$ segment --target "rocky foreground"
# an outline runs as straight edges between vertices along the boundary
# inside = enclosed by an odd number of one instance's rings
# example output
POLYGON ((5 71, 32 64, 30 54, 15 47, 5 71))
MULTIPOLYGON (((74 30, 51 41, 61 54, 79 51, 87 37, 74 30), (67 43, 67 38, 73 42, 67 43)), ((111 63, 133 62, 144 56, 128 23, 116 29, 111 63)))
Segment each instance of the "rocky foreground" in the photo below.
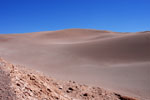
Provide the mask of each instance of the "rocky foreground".
POLYGON ((64 82, 66 81, 60 81, 56 80, 44 75, 41 73, 28 69, 25 68, 18 65, 14 65, 9 63, 2 59, 0 59, 0 100, 137 100, 135 99, 120 95, 120 94, 104 90, 104 89, 97 87, 89 87, 91 86, 77 84, 76 82, 72 81, 64 82))

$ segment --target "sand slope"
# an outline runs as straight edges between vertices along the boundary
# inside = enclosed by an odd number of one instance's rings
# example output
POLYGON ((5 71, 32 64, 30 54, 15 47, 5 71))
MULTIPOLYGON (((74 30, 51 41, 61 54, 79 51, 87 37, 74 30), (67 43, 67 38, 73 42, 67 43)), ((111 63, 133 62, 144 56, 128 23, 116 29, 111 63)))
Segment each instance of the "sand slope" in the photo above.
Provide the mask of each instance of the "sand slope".
POLYGON ((104 90, 104 89, 97 87, 90 87, 86 85, 77 84, 76 82, 72 81, 59 81, 51 78, 39 72, 19 66, 20 65, 13 65, 0 58, 0 100, 136 100, 135 98, 131 98, 126 96, 123 96, 117 93, 104 90))
POLYGON ((107 31, 99 30, 75 29, 70 29, 66 30, 54 31, 43 32, 39 32, 23 34, 12 34, 4 35, 0 34, 0 56, 1 56, 14 63, 24 65, 34 69, 39 70, 45 73, 58 79, 69 80, 74 80, 80 83, 84 83, 92 85, 100 86, 116 91, 118 91, 124 94, 147 99, 150 99, 150 86, 149 88, 150 80, 149 76, 150 70, 150 32, 125 33, 119 33, 107 31))

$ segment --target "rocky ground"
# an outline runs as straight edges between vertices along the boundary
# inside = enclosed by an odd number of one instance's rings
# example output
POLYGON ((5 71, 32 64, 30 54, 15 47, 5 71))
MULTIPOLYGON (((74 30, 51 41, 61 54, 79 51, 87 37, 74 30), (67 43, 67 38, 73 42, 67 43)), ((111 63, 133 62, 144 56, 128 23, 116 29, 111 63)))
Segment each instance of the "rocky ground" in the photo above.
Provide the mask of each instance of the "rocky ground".
POLYGON ((98 87, 92 87, 85 85, 81 85, 73 81, 67 81, 69 82, 63 81, 59 81, 49 77, 39 72, 34 71, 23 67, 18 65, 14 65, 9 63, 2 59, 0 59, 0 100, 136 100, 136 99, 123 96, 117 93, 111 92, 98 87))

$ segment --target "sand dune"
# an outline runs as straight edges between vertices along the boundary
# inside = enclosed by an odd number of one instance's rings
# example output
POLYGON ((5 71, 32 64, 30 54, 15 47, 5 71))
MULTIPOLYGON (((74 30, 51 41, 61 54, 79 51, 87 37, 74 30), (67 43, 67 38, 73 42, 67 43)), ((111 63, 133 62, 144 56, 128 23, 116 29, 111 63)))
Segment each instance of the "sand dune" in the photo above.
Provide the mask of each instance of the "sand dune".
POLYGON ((125 33, 114 32, 108 31, 98 30, 76 29, 70 29, 68 30, 52 31, 42 32, 38 32, 23 34, 8 34, 6 35, 0 34, 0 55, 7 60, 16 64, 21 64, 40 71, 46 74, 58 78, 56 79, 69 80, 74 80, 80 83, 85 83, 91 85, 97 86, 101 86, 108 89, 121 92, 123 94, 131 96, 139 97, 145 99, 150 99, 150 86, 149 88, 150 80, 149 76, 150 70, 150 32, 125 33))

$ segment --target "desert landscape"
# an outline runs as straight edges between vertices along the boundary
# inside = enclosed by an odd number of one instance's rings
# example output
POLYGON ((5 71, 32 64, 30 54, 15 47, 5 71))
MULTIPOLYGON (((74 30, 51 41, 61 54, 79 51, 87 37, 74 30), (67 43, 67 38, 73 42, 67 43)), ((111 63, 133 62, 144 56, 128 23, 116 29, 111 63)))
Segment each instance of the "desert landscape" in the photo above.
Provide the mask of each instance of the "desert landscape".
POLYGON ((107 90, 107 91, 102 88, 98 87, 92 87, 85 85, 78 84, 74 81, 59 81, 45 75, 36 71, 34 71, 31 69, 26 69, 25 67, 17 65, 18 66, 9 63, 4 60, 5 59, 0 58, 0 100, 137 100, 136 98, 132 98, 127 96, 124 96, 114 92, 110 91, 107 90))
MULTIPOLYGON (((9 93, 2 92, 5 94, 14 97, 14 100, 17 98, 28 100, 67 100, 121 100, 150 100, 150 31, 138 32, 133 33, 127 32, 115 32, 103 30, 83 29, 64 29, 66 30, 50 31, 38 32, 19 34, 0 34, 0 56, 7 61, 1 60, 0 66, 1 72, 0 71, 1 80, 0 84, 3 84, 3 79, 9 83, 11 83, 13 88, 15 89, 16 93, 10 93, 11 89, 10 87, 0 87, 1 90, 8 88, 10 89, 9 93), (39 94, 30 97, 30 93, 26 95, 23 93, 27 90, 21 90, 22 88, 21 82, 19 85, 15 83, 17 79, 15 76, 18 76, 24 83, 31 84, 26 86, 26 88, 30 88, 35 87, 33 82, 31 81, 35 80, 42 83, 35 88, 33 90, 37 92, 40 88, 45 89, 39 94), (49 87, 51 87, 50 94, 47 94, 49 90, 44 90, 49 87), (70 93, 71 90, 71 94, 67 93, 67 88, 70 93), (99 91, 103 94, 105 95, 99 95, 99 91), (16 71, 14 69, 12 74, 11 71, 15 67, 16 71), (42 86, 41 84, 47 84, 49 85, 42 86), (33 77, 35 79, 28 80, 33 77), (8 62, 13 64, 6 63, 8 62), (33 72, 30 70, 34 70, 33 72)), ((0 98, 5 98, 3 94, 0 98)), ((12 99, 1 99, 4 100, 13 100, 12 99)))

